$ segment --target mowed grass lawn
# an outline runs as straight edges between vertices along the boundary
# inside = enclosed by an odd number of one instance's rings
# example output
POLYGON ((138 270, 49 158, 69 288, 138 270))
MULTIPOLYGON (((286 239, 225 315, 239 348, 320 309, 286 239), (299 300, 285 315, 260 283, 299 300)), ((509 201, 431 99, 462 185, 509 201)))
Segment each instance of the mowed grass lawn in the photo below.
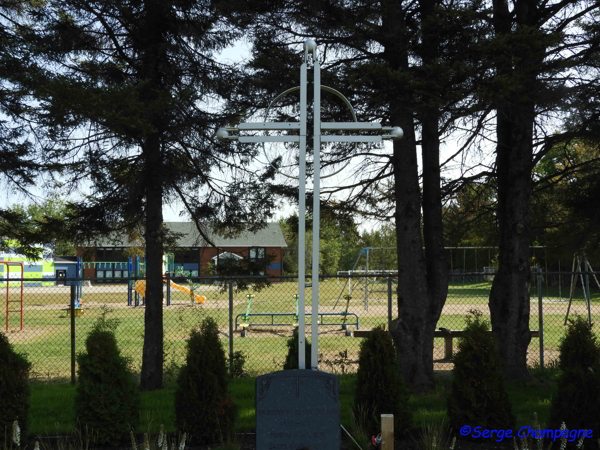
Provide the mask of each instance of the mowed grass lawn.
MULTIPOLYGON (((75 386, 63 383, 53 383, 33 382, 31 386, 31 404, 29 416, 30 425, 29 434, 33 436, 61 435, 74 433, 76 421, 74 409, 75 386)), ((557 372, 553 369, 546 369, 543 373, 538 370, 532 370, 533 381, 526 383, 507 383, 506 387, 517 419, 517 427, 531 425, 533 412, 537 412, 540 423, 548 423, 551 400, 555 387, 557 372)), ((446 406, 447 398, 450 393, 452 376, 447 374, 436 375, 437 382, 435 390, 426 394, 411 396, 409 402, 410 408, 414 413, 412 427, 416 429, 425 425, 447 423, 446 406)), ((176 388, 171 382, 169 387, 158 391, 141 393, 142 403, 140 413, 141 423, 139 432, 157 433, 161 423, 169 433, 175 431, 174 397, 176 388)), ((236 429, 241 432, 255 430, 255 378, 231 379, 229 386, 230 393, 237 407, 238 417, 236 429)), ((351 412, 356 384, 356 376, 352 375, 340 375, 341 422, 348 430, 353 425, 351 412)))
MULTIPOLYGON (((33 365, 32 376, 40 378, 68 377, 70 373, 70 320, 65 309, 69 301, 68 287, 59 292, 54 288, 26 288, 25 303, 24 331, 18 331, 19 321, 18 313, 11 313, 8 337, 18 351, 27 354, 33 365)), ((253 294, 251 313, 289 315, 252 317, 251 322, 285 324, 289 326, 252 327, 248 337, 240 338, 239 330, 233 334, 234 351, 240 351, 247 356, 246 369, 252 376, 280 369, 287 353, 286 342, 292 331, 296 312, 296 282, 277 283, 253 294)), ((143 341, 145 307, 128 307, 126 286, 101 286, 84 287, 84 314, 76 319, 76 352, 83 351, 85 339, 96 320, 104 314, 119 321, 116 336, 122 353, 130 359, 132 368, 137 371, 141 365, 141 352, 143 341)), ((181 365, 185 355, 185 342, 191 330, 205 317, 212 316, 221 327, 223 347, 228 349, 228 294, 214 286, 198 285, 195 292, 208 300, 202 305, 194 305, 186 293, 172 290, 173 305, 164 308, 164 327, 166 366, 181 365)), ((463 329, 469 308, 476 307, 486 312, 491 282, 463 283, 457 278, 450 286, 445 308, 437 326, 452 329, 463 329)), ((387 323, 387 293, 378 292, 371 295, 365 310, 364 284, 359 283, 354 289, 348 310, 360 316, 360 329, 369 329, 387 323)), ((360 339, 346 337, 339 326, 321 326, 320 347, 323 361, 334 359, 341 352, 347 351, 350 360, 356 360, 360 339)), ((564 321, 565 303, 551 301, 544 305, 544 327, 545 349, 556 351, 565 330, 564 321)), ((325 310, 342 313, 347 306, 343 297, 348 287, 344 280, 327 279, 321 285, 321 304, 325 310)), ((235 291, 234 296, 233 320, 239 315, 238 324, 244 321, 243 315, 248 309, 247 291, 235 291)), ((534 330, 540 329, 534 292, 530 328, 534 330)), ((443 356, 443 339, 435 339, 436 355, 443 356)), ((530 352, 539 352, 539 340, 535 337, 530 344, 530 352)), ((307 312, 311 306, 311 287, 305 290, 307 312)), ((583 299, 577 298, 573 301, 581 314, 583 307, 583 299)), ((341 316, 325 317, 326 322, 341 322, 341 316)), ((388 283, 381 283, 376 290, 386 289, 388 283)), ((19 295, 12 292, 11 296, 14 300, 19 295)))

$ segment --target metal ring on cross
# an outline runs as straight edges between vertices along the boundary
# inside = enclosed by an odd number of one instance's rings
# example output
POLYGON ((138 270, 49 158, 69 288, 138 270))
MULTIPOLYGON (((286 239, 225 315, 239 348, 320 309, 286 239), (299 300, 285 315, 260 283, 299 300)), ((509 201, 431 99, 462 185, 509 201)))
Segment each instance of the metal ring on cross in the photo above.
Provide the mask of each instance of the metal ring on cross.
MULTIPOLYGON (((351 112, 353 122, 357 122, 357 118, 354 109, 348 99, 341 93, 335 89, 327 86, 321 85, 321 90, 332 94, 341 99, 351 112)), ((270 122, 269 115, 275 103, 285 96, 294 92, 300 91, 300 86, 296 86, 285 91, 275 97, 270 103, 266 109, 264 120, 266 122, 270 122)), ((272 156, 268 155, 266 149, 268 144, 263 144, 263 153, 266 158, 268 163, 274 167, 278 173, 288 178, 297 180, 300 178, 288 174, 278 168, 273 162, 272 156)), ((350 163, 349 159, 341 168, 337 169, 333 172, 325 175, 321 175, 320 179, 325 179, 340 174, 350 163)), ((321 162, 323 168, 323 161, 322 163, 321 162)))

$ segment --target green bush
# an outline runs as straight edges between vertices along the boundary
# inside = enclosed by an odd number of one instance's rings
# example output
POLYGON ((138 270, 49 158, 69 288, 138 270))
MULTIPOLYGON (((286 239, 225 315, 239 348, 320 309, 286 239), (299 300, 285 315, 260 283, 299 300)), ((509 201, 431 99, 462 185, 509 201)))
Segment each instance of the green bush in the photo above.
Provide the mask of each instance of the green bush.
POLYGON ((96 436, 97 443, 101 445, 118 445, 128 439, 131 427, 136 428, 139 422, 140 406, 140 397, 137 384, 133 373, 129 368, 129 360, 121 355, 118 348, 114 332, 116 321, 106 321, 103 316, 94 326, 85 341, 86 352, 78 354, 77 359, 79 367, 78 372, 79 377, 75 398, 75 408, 76 416, 80 424, 92 430, 96 436))
POLYGON ((230 378, 244 378, 248 376, 248 375, 245 369, 245 363, 248 357, 249 356, 240 351, 233 352, 231 364, 230 373, 230 378))
POLYGON ((577 316, 575 320, 569 320, 566 334, 560 339, 559 348, 559 368, 564 371, 573 367, 583 367, 581 368, 593 367, 600 363, 600 346, 595 335, 592 330, 592 325, 583 317, 577 316))
POLYGON ((0 431, 6 431, 9 436, 12 432, 13 421, 17 420, 21 429, 21 435, 25 438, 27 431, 30 389, 28 382, 28 378, 31 365, 26 356, 16 353, 4 334, 0 332, 0 431))
POLYGON ((478 311, 471 311, 472 316, 467 317, 467 324, 463 336, 459 341, 457 353, 454 358, 453 381, 450 395, 447 402, 447 410, 450 421, 450 426, 455 432, 466 424, 477 425, 487 429, 514 428, 515 420, 509 399, 504 386, 502 366, 493 334, 488 332, 489 324, 482 319, 482 314, 478 311))
POLYGON ((380 414, 394 414, 395 428, 396 432, 400 434, 410 428, 412 419, 408 404, 409 392, 399 371, 395 347, 390 334, 381 327, 375 327, 367 338, 363 339, 360 345, 355 398, 353 408, 354 419, 359 422, 369 436, 376 435, 380 432, 380 414))
MULTIPOLYGON (((293 336, 287 342, 288 352, 285 360, 283 370, 293 370, 299 368, 298 361, 298 350, 299 346, 298 337, 298 329, 296 328, 293 332, 293 336)), ((312 360, 311 357, 311 344, 309 340, 305 338, 305 367, 310 369, 312 360)))
POLYGON ((188 341, 186 363, 182 368, 178 378, 178 384, 175 396, 175 418, 179 432, 186 432, 191 435, 196 444, 206 444, 221 443, 232 437, 233 433, 235 417, 235 407, 232 400, 228 394, 228 369, 225 354, 220 342, 218 326, 214 320, 210 317, 203 320, 198 330, 193 330, 188 341))
MULTIPOLYGON (((556 394, 552 396, 552 401, 550 419, 552 427, 558 428, 563 421, 569 429, 594 429, 594 437, 598 437, 596 430, 600 430, 600 346, 590 324, 583 317, 579 317, 574 320, 570 320, 568 326, 566 334, 561 338, 559 348, 560 352, 559 363, 562 372, 558 380, 556 394)), ((585 447, 592 445, 597 448, 597 443, 595 439, 585 447)))

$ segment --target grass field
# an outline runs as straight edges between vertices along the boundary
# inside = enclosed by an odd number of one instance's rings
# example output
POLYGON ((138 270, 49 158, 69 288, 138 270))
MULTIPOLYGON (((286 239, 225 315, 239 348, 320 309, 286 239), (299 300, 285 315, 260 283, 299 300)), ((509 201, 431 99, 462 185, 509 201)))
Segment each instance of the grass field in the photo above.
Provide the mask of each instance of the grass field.
MULTIPOLYGON (((19 331, 19 313, 10 313, 8 337, 18 351, 27 353, 33 365, 32 376, 40 378, 68 377, 70 373, 70 321, 66 309, 69 302, 70 291, 68 287, 28 287, 25 291, 24 329, 19 331)), ((281 369, 287 351, 286 342, 291 335, 296 312, 296 282, 275 283, 270 287, 253 294, 251 313, 272 314, 290 314, 286 316, 251 317, 250 321, 271 322, 287 326, 250 327, 249 337, 240 337, 239 330, 232 335, 234 350, 243 352, 247 357, 246 367, 251 376, 281 369)), ((117 339, 122 352, 130 358, 132 367, 136 370, 140 369, 144 327, 144 307, 128 307, 126 285, 99 285, 84 288, 83 315, 76 318, 76 351, 83 351, 85 338, 95 321, 104 314, 109 318, 118 318, 117 339)), ((185 341, 191 329, 207 316, 213 317, 220 326, 224 348, 229 347, 228 310, 228 293, 212 285, 200 285, 195 293, 206 297, 207 301, 201 305, 194 304, 186 294, 178 291, 172 291, 172 305, 164 307, 164 326, 166 365, 181 365, 185 354, 185 341)), ((447 300, 437 327, 463 330, 468 310, 479 309, 488 317, 489 313, 487 305, 491 282, 463 282, 457 277, 449 287, 447 300)), ((348 305, 348 311, 359 316, 361 330, 387 323, 387 283, 373 286, 377 292, 369 293, 365 303, 364 284, 358 284, 353 291, 353 298, 348 305)), ((568 304, 558 298, 558 291, 544 288, 544 347, 547 361, 555 357, 560 337, 564 334, 564 318, 568 304)), ((346 337, 340 325, 320 327, 320 350, 323 362, 337 359, 339 352, 347 351, 349 360, 356 361, 360 339, 346 337)), ((346 310, 346 301, 342 297, 349 290, 344 280, 328 279, 321 283, 320 312, 341 313, 346 310)), ((237 321, 241 323, 248 306, 247 292, 234 292, 232 318, 242 315, 237 321)), ((532 292, 530 329, 539 330, 537 292, 532 292)), ((574 299, 570 314, 587 314, 580 289, 574 299)), ((600 293, 593 292, 591 307, 593 321, 600 316, 600 293)), ((539 340, 535 337, 530 345, 530 362, 535 361, 539 352, 539 340)), ((434 350, 437 358, 443 357, 443 339, 436 339, 434 350)), ((305 290, 306 300, 306 313, 311 311, 311 287, 305 290)), ((10 300, 18 300, 18 288, 10 288, 10 300)), ((327 321, 341 323, 342 316, 325 317, 327 321)), ((309 330, 309 317, 304 320, 309 330)))
MULTIPOLYGON (((32 387, 29 434, 33 436, 62 435, 74 432, 76 421, 74 410, 75 387, 69 384, 33 382, 32 387)), ((547 369, 541 377, 539 371, 532 371, 534 381, 530 383, 507 383, 506 387, 510 398, 517 421, 517 427, 531 424, 532 412, 537 412, 540 423, 549 423, 550 401, 555 387, 556 371, 547 369)), ((172 384, 163 390, 141 393, 142 404, 140 413, 141 421, 140 431, 156 434, 160 425, 164 423, 166 432, 175 432, 174 398, 175 386, 172 384)), ((413 415, 413 428, 419 428, 426 424, 448 423, 446 412, 446 401, 451 389, 451 375, 446 374, 437 376, 436 390, 426 394, 410 396, 409 402, 413 415)), ((238 419, 236 425, 237 431, 255 431, 255 378, 244 378, 230 380, 229 390, 238 410, 238 419)), ((350 430, 352 426, 351 411, 356 384, 356 376, 350 375, 340 375, 341 423, 350 430)))

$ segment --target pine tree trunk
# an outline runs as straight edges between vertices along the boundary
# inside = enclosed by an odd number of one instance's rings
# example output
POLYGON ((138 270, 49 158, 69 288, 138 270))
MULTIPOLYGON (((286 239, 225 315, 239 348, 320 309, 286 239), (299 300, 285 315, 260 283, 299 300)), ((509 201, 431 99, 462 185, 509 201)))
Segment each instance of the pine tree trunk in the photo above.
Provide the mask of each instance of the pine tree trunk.
POLYGON ((536 0, 520 0, 515 9, 516 15, 510 12, 504 0, 494 0, 494 27, 496 35, 504 46, 495 54, 498 85, 503 89, 498 89, 496 102, 497 123, 496 173, 498 186, 499 266, 491 290, 489 304, 491 314, 492 330, 497 337, 506 379, 525 379, 529 377, 527 369, 527 349, 531 339, 529 327, 530 310, 529 283, 530 278, 531 210, 533 155, 533 130, 535 118, 536 93, 539 89, 537 78, 545 52, 542 36, 531 32, 537 29, 539 21, 536 0))
MULTIPOLYGON (((446 298, 448 278, 447 265, 445 261, 442 226, 441 181, 439 163, 439 132, 438 128, 439 110, 435 107, 439 96, 432 91, 432 109, 422 109, 423 201, 421 205, 417 148, 414 124, 414 109, 420 110, 409 92, 405 98, 392 107, 392 124, 401 126, 405 133, 403 139, 394 143, 393 159, 395 191, 395 212, 397 243, 398 279, 398 318, 393 322, 391 331, 396 347, 401 372, 406 382, 417 392, 433 388, 433 352, 434 332, 446 298), (424 253, 421 232, 421 206, 423 209, 423 235, 426 249, 424 253)), ((395 2, 388 2, 386 13, 391 35, 396 38, 390 41, 389 63, 394 69, 408 72, 409 66, 406 46, 402 46, 402 20, 395 2)), ((423 33, 424 45, 423 64, 432 64, 437 56, 438 46, 434 33, 423 33)), ((420 1, 423 16, 435 15, 436 0, 420 1)))
POLYGON ((498 110, 498 145, 497 160, 499 241, 499 268, 493 282, 489 303, 493 331, 498 340, 500 353, 504 366, 505 376, 509 379, 522 379, 528 377, 526 355, 531 337, 529 327, 530 306, 529 291, 530 226, 531 220, 530 206, 531 188, 531 134, 526 131, 526 121, 514 121, 508 118, 510 113, 503 108, 498 110))
POLYGON ((145 196, 146 207, 145 211, 146 221, 146 300, 143 357, 140 385, 141 390, 148 391, 162 388, 164 355, 163 350, 164 335, 163 326, 163 219, 162 208, 164 187, 168 182, 164 169, 162 150, 162 134, 164 118, 158 113, 159 93, 165 91, 164 78, 168 76, 169 66, 165 51, 165 32, 162 9, 164 5, 158 0, 148 0, 139 25, 142 40, 140 46, 143 52, 141 70, 143 79, 148 80, 140 92, 140 99, 146 106, 147 122, 152 125, 152 129, 143 139, 142 149, 145 162, 144 172, 146 189, 145 196))
MULTIPOLYGON (((421 123, 423 178, 423 198, 422 202, 423 216, 423 231, 425 246, 428 294, 428 316, 429 326, 427 330, 433 343, 433 335, 447 297, 448 287, 448 264, 445 257, 442 211, 442 200, 440 158, 440 133, 439 126, 442 106, 441 101, 444 95, 444 83, 440 79, 423 99, 423 104, 420 109, 421 123)), ((436 8, 440 5, 440 0, 421 0, 420 3, 423 46, 420 50, 424 68, 431 72, 435 72, 436 67, 440 53, 439 33, 436 25, 440 20, 436 8)), ((431 359, 431 365, 433 369, 433 353, 431 359)))
POLYGON ((394 125, 399 124, 403 129, 405 134, 401 141, 394 142, 394 152, 393 156, 395 191, 395 213, 397 244, 398 278, 397 294, 398 298, 398 318, 393 321, 391 330, 396 346, 401 372, 406 382, 415 390, 419 391, 429 389, 433 386, 433 369, 432 350, 433 336, 431 332, 431 320, 429 316, 426 267, 421 240, 421 210, 415 137, 411 114, 408 112, 395 116, 394 125))
MULTIPOLYGON (((163 254, 162 231, 163 216, 162 211, 163 188, 161 183, 149 183, 147 185, 146 208, 146 287, 145 324, 142 367, 140 385, 141 390, 146 391, 155 390, 162 388, 163 370, 163 283, 162 262, 163 254)), ((146 160, 146 173, 149 180, 160 179, 161 157, 160 142, 158 136, 154 135, 149 138, 145 148, 146 160)))
POLYGON ((394 320, 391 331, 396 345, 401 372, 406 382, 417 392, 433 388, 433 352, 434 332, 447 295, 448 272, 444 254, 441 215, 441 198, 439 168, 439 153, 435 153, 439 142, 436 116, 428 118, 428 126, 424 127, 423 151, 424 173, 423 206, 425 225, 424 229, 426 246, 426 253, 422 250, 420 210, 420 193, 418 181, 417 158, 414 131, 411 125, 399 118, 399 123, 406 123, 404 142, 396 142, 394 146, 396 195, 396 211, 397 255, 399 276, 397 292, 398 298, 398 319, 394 320))

